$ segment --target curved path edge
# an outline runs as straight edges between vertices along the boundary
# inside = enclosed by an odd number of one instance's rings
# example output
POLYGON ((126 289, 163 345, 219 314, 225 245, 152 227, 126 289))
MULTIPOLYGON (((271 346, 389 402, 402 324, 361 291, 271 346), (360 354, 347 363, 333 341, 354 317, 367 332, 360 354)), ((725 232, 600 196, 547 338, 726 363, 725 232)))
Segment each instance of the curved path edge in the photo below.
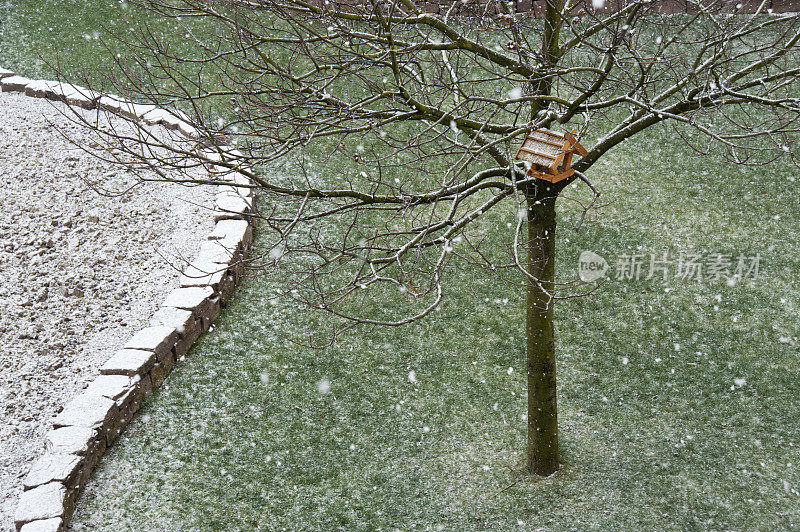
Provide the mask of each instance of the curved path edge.
MULTIPOLYGON (((206 331, 230 297, 242 274, 253 237, 251 216, 255 208, 255 195, 248 179, 240 173, 213 167, 213 163, 228 154, 235 159, 236 151, 231 148, 218 146, 213 150, 203 149, 200 142, 198 148, 217 182, 221 176, 231 185, 221 186, 215 197, 215 209, 209 213, 217 224, 201 245, 195 260, 188 264, 180 277, 179 286, 172 290, 149 320, 150 325, 137 332, 99 368, 99 374, 88 386, 69 402, 53 420, 53 428, 46 434, 44 454, 33 464, 23 482, 23 489, 14 516, 15 528, 21 532, 59 532, 65 530, 83 487, 108 446, 112 444, 140 407, 143 401, 164 379, 202 333, 206 331)), ((21 92, 31 97, 44 98, 87 109, 100 109, 146 125, 174 130, 187 140, 201 141, 196 128, 175 114, 151 105, 138 104, 112 95, 102 95, 87 88, 55 81, 26 79, 0 67, 0 88, 4 92, 21 92)))

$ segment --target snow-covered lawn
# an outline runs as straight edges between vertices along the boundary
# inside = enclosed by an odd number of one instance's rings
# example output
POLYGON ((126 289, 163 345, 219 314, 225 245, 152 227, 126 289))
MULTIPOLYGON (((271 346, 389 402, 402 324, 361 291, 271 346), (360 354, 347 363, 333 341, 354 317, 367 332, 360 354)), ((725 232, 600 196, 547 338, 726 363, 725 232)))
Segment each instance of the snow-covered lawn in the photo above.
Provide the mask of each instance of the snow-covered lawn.
MULTIPOLYGON (((608 260, 612 279, 591 297, 560 302, 556 309, 562 470, 547 480, 532 481, 519 475, 525 440, 524 332, 522 295, 517 288, 471 271, 454 272, 443 306, 431 319, 400 329, 359 330, 323 352, 300 349, 286 339, 320 325, 323 318, 299 313, 287 303, 269 304, 275 286, 251 275, 212 333, 203 338, 104 458, 76 511, 73 528, 109 530, 330 530, 334 529, 511 530, 789 529, 800 528, 800 363, 798 359, 800 242, 796 167, 737 168, 712 157, 691 157, 671 130, 651 132, 613 153, 590 175, 603 193, 601 209, 576 234, 569 229, 579 214, 573 203, 561 200, 557 270, 563 281, 576 277, 580 252, 589 250, 608 260), (675 276, 675 263, 667 278, 616 279, 623 258, 637 255, 649 267, 650 257, 668 251, 671 258, 722 255, 733 259, 759 257, 759 278, 731 283, 706 275, 701 281, 675 276)), ((108 13, 125 5, 115 2, 21 2, 0 4, 0 14, 27 11, 0 26, 0 50, 35 77, 36 51, 64 42, 70 64, 98 64, 100 53, 93 31, 103 22, 118 24, 108 13), (76 14, 73 25, 60 23, 66 6, 76 14)), ((482 225, 491 240, 517 218, 513 208, 482 225)), ((571 192, 586 199, 585 189, 571 192)))
POLYGON ((612 279, 590 298, 560 302, 556 314, 563 470, 547 480, 521 479, 525 404, 522 295, 512 287, 466 272, 454 274, 448 299, 433 319, 404 328, 350 334, 329 350, 311 351, 292 346, 286 338, 315 325, 315 318, 263 300, 273 287, 251 277, 212 335, 207 336, 150 402, 104 461, 76 513, 75 528, 190 529, 440 529, 687 529, 790 528, 800 526, 800 424, 800 365, 797 348, 800 238, 793 228, 800 223, 790 168, 741 169, 699 156, 675 165, 672 155, 685 149, 664 130, 618 152, 593 174, 605 194, 602 212, 577 235, 567 228, 579 211, 562 201, 558 268, 563 279, 575 277, 579 252, 592 249, 610 262, 612 279), (682 253, 760 256, 759 279, 736 282, 655 277, 649 280, 617 280, 613 259, 622 255, 660 253, 666 250, 677 258, 682 253))

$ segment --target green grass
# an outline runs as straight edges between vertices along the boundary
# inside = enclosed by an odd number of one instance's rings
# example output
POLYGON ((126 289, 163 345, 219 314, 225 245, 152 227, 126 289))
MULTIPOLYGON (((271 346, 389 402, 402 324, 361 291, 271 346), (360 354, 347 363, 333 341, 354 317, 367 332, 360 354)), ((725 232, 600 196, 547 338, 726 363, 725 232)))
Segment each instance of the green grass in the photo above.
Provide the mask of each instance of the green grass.
MULTIPOLYGON (((147 87, 140 87, 123 74, 112 58, 125 67, 132 77, 141 76, 148 64, 137 62, 124 41, 135 42, 137 35, 146 30, 159 39, 170 41, 170 50, 187 58, 193 49, 190 39, 183 38, 188 26, 201 38, 210 28, 198 22, 184 20, 180 22, 155 15, 123 0, 59 0, 51 2, 41 2, 34 0, 0 0, 0 66, 28 78, 55 79, 60 78, 118 94, 129 95, 139 100, 149 92, 147 87)), ((160 78, 149 80, 165 90, 169 83, 160 78)))
POLYGON ((108 64, 106 44, 115 52, 121 51, 106 34, 106 30, 125 35, 128 27, 124 20, 134 14, 129 3, 114 1, 59 0, 54 2, 40 2, 25 0, 1 0, 0 5, 0 61, 4 67, 30 78, 53 78, 53 66, 59 65, 69 79, 79 79, 85 73, 96 76, 93 81, 100 81, 100 70, 108 64))
MULTIPOLYGON (((610 281, 588 298, 561 301, 556 309, 562 470, 550 478, 535 480, 521 476, 525 410, 523 298, 518 289, 478 271, 456 270, 447 278, 445 303, 430 319, 399 329, 359 329, 326 350, 298 348, 290 339, 325 326, 325 317, 298 311, 286 302, 268 303, 277 286, 260 275, 247 278, 234 301, 144 408, 102 461, 76 510, 73 528, 111 530, 352 530, 478 530, 649 530, 770 530, 800 528, 800 414, 800 364, 798 357, 800 242, 796 169, 778 166, 747 170, 709 158, 689 156, 670 130, 655 130, 618 149, 592 169, 592 177, 604 193, 600 210, 577 234, 568 229, 579 213, 570 202, 560 201, 559 277, 574 278, 579 252, 590 248, 609 260, 630 253, 692 252, 761 255, 761 279, 729 286, 722 281, 610 281), (330 393, 320 393, 320 381, 330 381, 330 393)), ((58 47, 75 72, 101 65, 104 52, 92 33, 102 24, 120 26, 119 10, 132 9, 116 2, 0 2, 0 65, 34 77, 50 73, 38 52, 51 59, 58 47)), ((516 213, 512 208, 494 213, 477 227, 496 240, 516 213)), ((256 252, 264 249, 263 233, 256 241, 256 252)), ((579 188, 568 192, 586 198, 586 191, 579 188)))
POLYGON ((429 320, 401 329, 360 330, 323 351, 304 350, 287 341, 325 319, 263 300, 274 289, 257 276, 247 280, 211 335, 206 335, 105 457, 76 512, 76 528, 160 530, 180 526, 186 529, 328 530, 333 529, 634 529, 786 529, 800 527, 798 390, 800 375, 796 334, 800 240, 791 228, 800 222, 789 176, 776 167, 747 170, 692 156, 675 165, 673 155, 684 152, 667 131, 656 131, 617 151, 593 174, 606 195, 602 215, 576 234, 566 228, 577 211, 562 201, 558 267, 563 277, 574 275, 579 252, 590 248, 607 257, 638 252, 684 251, 762 254, 762 277, 754 282, 610 281, 591 297, 561 302, 556 311, 563 469, 551 478, 536 481, 519 476, 524 444, 523 311, 521 295, 514 287, 465 271, 454 274, 443 308, 429 320), (317 383, 330 379, 330 393, 320 394, 317 383))

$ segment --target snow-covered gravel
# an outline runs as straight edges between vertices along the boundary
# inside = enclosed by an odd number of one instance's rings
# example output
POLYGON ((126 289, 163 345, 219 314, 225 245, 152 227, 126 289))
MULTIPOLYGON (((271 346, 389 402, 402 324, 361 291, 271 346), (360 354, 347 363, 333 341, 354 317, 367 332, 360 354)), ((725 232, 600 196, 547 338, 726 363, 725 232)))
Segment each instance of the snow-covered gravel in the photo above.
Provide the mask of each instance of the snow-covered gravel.
POLYGON ((58 128, 86 145, 94 139, 54 110, 54 103, 14 93, 0 93, 0 531, 13 530, 13 514, 24 477, 33 461, 43 452, 43 438, 55 413, 98 373, 96 369, 138 329, 143 326, 169 291, 177 285, 176 257, 191 257, 214 225, 208 210, 214 202, 210 191, 198 186, 191 188, 169 183, 147 183, 118 198, 96 193, 86 181, 101 181, 106 188, 121 190, 137 181, 128 171, 91 157, 61 137, 58 128))

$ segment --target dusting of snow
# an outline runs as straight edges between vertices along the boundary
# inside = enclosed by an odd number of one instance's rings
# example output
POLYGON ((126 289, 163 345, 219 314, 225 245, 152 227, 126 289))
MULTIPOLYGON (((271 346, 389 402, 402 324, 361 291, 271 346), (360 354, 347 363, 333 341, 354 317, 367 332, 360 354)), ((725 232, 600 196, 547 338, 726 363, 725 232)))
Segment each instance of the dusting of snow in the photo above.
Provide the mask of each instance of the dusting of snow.
POLYGON ((329 393, 331 386, 331 384, 329 380, 325 378, 324 378, 318 382, 316 386, 319 393, 324 394, 325 394, 329 393))

